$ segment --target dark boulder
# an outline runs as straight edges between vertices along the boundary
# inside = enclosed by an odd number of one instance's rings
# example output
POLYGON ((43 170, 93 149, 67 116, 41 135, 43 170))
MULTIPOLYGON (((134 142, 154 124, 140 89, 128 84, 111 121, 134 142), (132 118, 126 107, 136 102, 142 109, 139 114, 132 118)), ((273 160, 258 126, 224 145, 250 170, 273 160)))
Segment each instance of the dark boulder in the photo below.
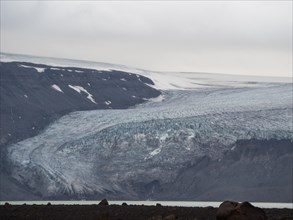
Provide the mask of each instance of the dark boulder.
POLYGON ((251 204, 249 202, 237 203, 238 202, 225 201, 220 205, 216 215, 217 219, 218 220, 266 220, 267 218, 265 212, 261 209, 257 207, 255 207, 251 204))
POLYGON ((216 215, 217 216, 217 220, 225 220, 235 209, 238 204, 237 202, 227 201, 224 202, 220 205, 216 215))
POLYGON ((109 204, 107 200, 105 199, 104 199, 97 205, 102 206, 108 206, 109 204))

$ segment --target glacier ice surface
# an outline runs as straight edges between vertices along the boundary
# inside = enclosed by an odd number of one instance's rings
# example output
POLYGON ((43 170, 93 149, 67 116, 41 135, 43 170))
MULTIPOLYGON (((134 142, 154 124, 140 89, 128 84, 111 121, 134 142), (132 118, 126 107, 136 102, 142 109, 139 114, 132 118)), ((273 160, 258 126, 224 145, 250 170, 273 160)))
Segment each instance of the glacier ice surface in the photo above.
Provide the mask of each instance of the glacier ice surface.
POLYGON ((206 156, 215 159, 221 159, 225 150, 231 150, 237 140, 254 138, 261 139, 292 139, 292 84, 269 83, 263 86, 232 88, 209 88, 197 90, 171 90, 163 92, 164 101, 159 102, 152 100, 129 109, 117 110, 100 110, 73 112, 61 118, 47 127, 41 134, 9 146, 8 156, 12 165, 12 176, 20 182, 36 188, 46 196, 50 196, 63 192, 71 194, 90 194, 95 192, 114 191, 125 191, 131 182, 158 180, 162 183, 170 183, 187 164, 192 164, 197 157, 206 156))

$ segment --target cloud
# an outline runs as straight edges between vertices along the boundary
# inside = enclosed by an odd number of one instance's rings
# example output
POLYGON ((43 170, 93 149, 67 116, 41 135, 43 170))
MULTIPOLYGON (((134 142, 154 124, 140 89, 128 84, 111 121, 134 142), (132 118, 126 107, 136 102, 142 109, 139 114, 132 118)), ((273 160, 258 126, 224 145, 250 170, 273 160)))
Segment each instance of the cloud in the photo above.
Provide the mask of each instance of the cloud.
POLYGON ((132 1, 36 1, 1 1, 1 50, 9 52, 92 60, 129 65, 147 69, 174 71, 187 71, 220 72, 235 74, 279 75, 292 75, 292 1, 286 1, 234 1, 205 2, 201 1, 140 1, 136 2, 132 1))

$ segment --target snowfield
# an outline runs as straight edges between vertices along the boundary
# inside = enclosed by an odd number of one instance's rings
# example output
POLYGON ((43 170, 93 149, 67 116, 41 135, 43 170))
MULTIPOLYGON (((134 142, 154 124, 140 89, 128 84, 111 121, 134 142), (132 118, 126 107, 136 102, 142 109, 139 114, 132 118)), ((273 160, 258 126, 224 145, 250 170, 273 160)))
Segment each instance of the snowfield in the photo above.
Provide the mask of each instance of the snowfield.
MULTIPOLYGON (((273 77, 251 76, 207 73, 193 72, 164 72, 150 71, 127 66, 114 64, 102 63, 100 62, 84 61, 65 59, 51 58, 19 55, 2 53, 0 57, 1 62, 8 62, 17 61, 28 62, 51 65, 61 67, 74 67, 94 69, 102 71, 109 71, 116 70, 139 74, 149 78, 155 83, 154 88, 161 90, 189 90, 201 88, 210 88, 215 86, 220 87, 250 87, 259 86, 260 83, 292 83, 292 78, 284 77, 273 77)), ((34 68, 38 69, 37 67, 29 66, 23 66, 26 68, 34 68)), ((52 68, 50 69, 60 70, 60 68, 52 68)))

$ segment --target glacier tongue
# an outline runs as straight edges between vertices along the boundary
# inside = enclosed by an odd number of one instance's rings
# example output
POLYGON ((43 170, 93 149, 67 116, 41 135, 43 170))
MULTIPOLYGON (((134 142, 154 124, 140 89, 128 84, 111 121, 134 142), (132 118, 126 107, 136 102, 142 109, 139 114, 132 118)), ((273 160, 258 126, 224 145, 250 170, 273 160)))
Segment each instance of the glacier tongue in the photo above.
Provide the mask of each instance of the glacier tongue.
POLYGON ((271 138, 280 139, 292 139, 292 84, 279 84, 275 83, 260 87, 246 88, 226 88, 177 91, 166 91, 162 102, 148 102, 127 110, 100 110, 75 112, 65 116, 49 126, 40 135, 9 146, 8 151, 9 161, 13 164, 11 172, 13 177, 20 182, 46 197, 57 196, 63 193, 75 195, 88 195, 96 193, 113 192, 126 192, 136 197, 131 187, 142 182, 158 181, 162 183, 169 183, 173 181, 181 170, 186 166, 194 163, 197 157, 208 156, 215 160, 220 160, 226 150, 230 150, 238 139, 267 139, 271 138))

